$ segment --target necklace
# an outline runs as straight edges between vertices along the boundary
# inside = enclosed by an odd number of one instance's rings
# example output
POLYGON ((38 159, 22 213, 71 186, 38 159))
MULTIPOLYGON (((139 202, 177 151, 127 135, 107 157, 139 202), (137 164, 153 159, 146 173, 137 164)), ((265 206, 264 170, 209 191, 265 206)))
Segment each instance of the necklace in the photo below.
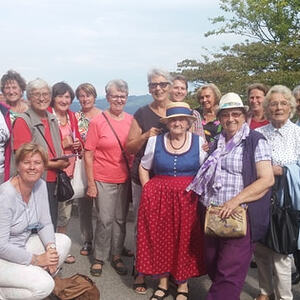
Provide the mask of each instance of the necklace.
POLYGON ((182 149, 186 142, 187 136, 186 132, 185 135, 184 141, 182 145, 178 147, 176 147, 172 144, 172 140, 170 137, 169 141, 170 139, 170 144, 173 149, 177 151, 181 149, 182 149))

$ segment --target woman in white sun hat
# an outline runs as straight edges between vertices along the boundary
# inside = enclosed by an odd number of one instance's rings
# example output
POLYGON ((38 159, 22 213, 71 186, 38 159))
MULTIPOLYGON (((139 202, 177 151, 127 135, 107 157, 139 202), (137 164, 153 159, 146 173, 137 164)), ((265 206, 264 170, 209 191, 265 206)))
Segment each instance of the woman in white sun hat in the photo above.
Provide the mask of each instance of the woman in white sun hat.
POLYGON ((206 300, 239 300, 254 249, 254 243, 263 237, 268 227, 269 217, 270 196, 269 189, 274 183, 271 161, 271 149, 262 134, 251 130, 246 122, 246 114, 248 107, 243 105, 241 98, 236 93, 228 93, 221 98, 217 115, 223 128, 221 133, 210 149, 210 155, 201 167, 195 178, 187 190, 192 190, 200 196, 200 212, 205 213, 206 207, 212 205, 221 206, 220 216, 225 219, 232 215, 240 205, 247 206, 247 232, 245 236, 238 238, 222 238, 205 235, 204 244, 205 261, 208 274, 212 282, 206 300))

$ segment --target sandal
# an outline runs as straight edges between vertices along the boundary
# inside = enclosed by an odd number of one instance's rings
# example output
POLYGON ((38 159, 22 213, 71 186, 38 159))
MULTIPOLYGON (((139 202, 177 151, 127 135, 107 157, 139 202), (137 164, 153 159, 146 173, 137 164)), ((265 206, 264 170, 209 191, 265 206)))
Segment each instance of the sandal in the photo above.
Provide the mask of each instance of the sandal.
POLYGON ((175 299, 177 299, 178 296, 181 295, 185 297, 187 298, 185 299, 188 299, 189 293, 187 292, 183 292, 177 291, 175 299))
MULTIPOLYGON (((138 294, 145 295, 147 292, 147 286, 145 282, 145 280, 143 277, 143 282, 138 282, 140 283, 134 282, 133 285, 133 290, 138 294)), ((134 276, 134 280, 136 280, 138 276, 138 274, 134 276)))
POLYGON ((125 247, 124 247, 122 251, 122 254, 120 255, 127 257, 133 257, 134 255, 134 253, 130 250, 125 247))
POLYGON ((118 259, 113 259, 112 258, 111 265, 116 271, 119 275, 126 275, 127 273, 127 269, 124 264, 124 263, 121 258, 116 258, 118 259))
POLYGON ((101 276, 102 272, 102 267, 104 263, 102 260, 98 260, 96 258, 90 268, 90 273, 92 276, 96 276, 97 277, 101 276), (98 266, 101 265, 101 268, 95 268, 95 266, 98 266))
POLYGON ((84 242, 83 246, 80 251, 80 254, 84 256, 87 256, 91 254, 92 248, 92 243, 90 242, 86 242, 88 241, 84 242))
POLYGON ((150 300, 154 299, 161 300, 162 300, 168 296, 169 294, 168 290, 160 287, 158 286, 156 290, 155 290, 150 298, 150 300), (162 296, 156 295, 157 291, 159 291, 163 292, 163 295, 162 296))
POLYGON ((76 262, 76 260, 74 256, 70 254, 68 254, 64 262, 64 263, 68 264, 72 264, 76 262))

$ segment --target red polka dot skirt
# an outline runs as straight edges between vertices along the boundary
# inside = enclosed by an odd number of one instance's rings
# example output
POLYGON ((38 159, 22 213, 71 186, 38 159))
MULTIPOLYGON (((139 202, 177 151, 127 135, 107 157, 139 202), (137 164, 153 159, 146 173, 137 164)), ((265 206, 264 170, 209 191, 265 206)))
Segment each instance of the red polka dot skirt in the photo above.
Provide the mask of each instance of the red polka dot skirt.
POLYGON ((139 273, 150 275, 161 276, 167 273, 173 276, 177 282, 182 282, 191 277, 199 276, 206 273, 204 262, 203 249, 203 232, 197 212, 197 208, 198 200, 196 195, 191 192, 186 192, 185 189, 191 181, 192 177, 155 176, 144 186, 138 216, 137 255, 136 267, 139 273))

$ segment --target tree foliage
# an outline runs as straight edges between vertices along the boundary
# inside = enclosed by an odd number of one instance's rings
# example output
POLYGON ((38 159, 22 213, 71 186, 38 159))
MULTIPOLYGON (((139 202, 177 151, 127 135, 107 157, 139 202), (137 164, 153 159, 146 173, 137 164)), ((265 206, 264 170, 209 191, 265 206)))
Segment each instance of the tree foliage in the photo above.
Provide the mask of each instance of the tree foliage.
MULTIPOLYGON (((221 23, 225 24, 219 29, 209 32, 205 35, 228 33, 234 33, 257 39, 258 41, 252 42, 246 41, 243 43, 222 47, 218 53, 209 53, 198 61, 187 59, 179 63, 177 71, 183 75, 197 87, 203 84, 211 82, 215 83, 220 89, 222 93, 233 91, 243 95, 248 84, 256 82, 260 82, 271 86, 275 84, 282 84, 292 88, 300 82, 300 0, 220 0, 222 11, 231 13, 232 17, 228 19, 223 16, 211 19, 214 24, 221 23)), ((193 106, 193 100, 190 94, 189 101, 193 106)))
POLYGON ((222 16, 211 18, 212 24, 225 23, 221 28, 206 33, 206 36, 214 34, 231 33, 238 34, 257 39, 265 43, 283 43, 292 44, 299 43, 300 35, 300 0, 220 0, 220 8, 226 13, 234 14, 230 17, 222 16))

